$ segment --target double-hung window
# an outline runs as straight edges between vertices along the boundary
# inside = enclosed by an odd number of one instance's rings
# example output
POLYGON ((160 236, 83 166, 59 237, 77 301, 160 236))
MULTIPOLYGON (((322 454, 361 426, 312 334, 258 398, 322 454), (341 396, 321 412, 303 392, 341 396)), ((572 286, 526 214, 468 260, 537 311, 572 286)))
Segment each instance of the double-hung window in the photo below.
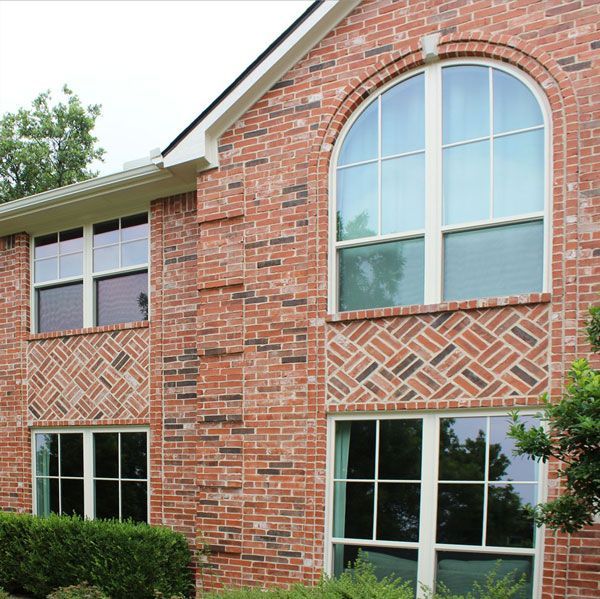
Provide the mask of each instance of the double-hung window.
POLYGON ((483 61, 460 62, 448 61, 426 67, 381 90, 362 108, 340 139, 334 153, 332 178, 331 261, 331 311, 342 311, 541 292, 545 287, 545 216, 548 188, 548 127, 540 93, 520 72, 483 61))
POLYGON ((71 429, 56 431, 36 431, 33 435, 34 477, 34 507, 36 515, 45 516, 51 513, 62 514, 74 514, 90 518, 104 518, 127 519, 143 522, 148 521, 148 436, 146 431, 130 429, 117 430, 111 429, 71 429))
POLYGON ((35 317, 33 321, 36 332, 48 332, 137 321, 148 320, 148 213, 142 213, 36 237, 33 241, 33 304, 35 317))
MULTIPOLYGON (((525 594, 531 598, 535 584, 536 534, 530 508, 538 502, 539 464, 527 458, 513 456, 514 443, 506 436, 510 418, 505 414, 490 412, 482 415, 431 414, 341 417, 331 421, 329 508, 329 570, 337 575, 354 562, 359 554, 373 564, 378 577, 393 575, 411 582, 416 593, 420 583, 430 588, 445 586, 454 594, 467 594, 475 583, 482 584, 493 570, 500 577, 513 574, 516 580, 523 579, 525 594)), ((536 422, 532 416, 522 416, 528 427, 536 422)))

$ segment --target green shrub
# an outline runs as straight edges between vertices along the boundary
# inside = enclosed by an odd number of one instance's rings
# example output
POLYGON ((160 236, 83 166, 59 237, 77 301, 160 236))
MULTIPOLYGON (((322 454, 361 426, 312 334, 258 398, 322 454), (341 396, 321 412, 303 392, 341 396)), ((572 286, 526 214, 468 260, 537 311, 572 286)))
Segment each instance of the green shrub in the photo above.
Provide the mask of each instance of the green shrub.
POLYGON ((12 592, 25 592, 37 598, 43 598, 56 589, 85 582, 97 587, 113 599, 152 599, 156 590, 168 597, 179 593, 189 597, 193 589, 190 568, 191 554, 184 536, 167 528, 109 520, 85 520, 75 517, 53 515, 47 518, 0 512, 0 585, 12 592))
POLYGON ((0 599, 10 599, 8 593, 1 588, 0 589, 0 599))
POLYGON ((102 592, 98 587, 91 586, 86 582, 76 585, 66 587, 62 587, 49 594, 47 599, 109 599, 109 597, 102 592))

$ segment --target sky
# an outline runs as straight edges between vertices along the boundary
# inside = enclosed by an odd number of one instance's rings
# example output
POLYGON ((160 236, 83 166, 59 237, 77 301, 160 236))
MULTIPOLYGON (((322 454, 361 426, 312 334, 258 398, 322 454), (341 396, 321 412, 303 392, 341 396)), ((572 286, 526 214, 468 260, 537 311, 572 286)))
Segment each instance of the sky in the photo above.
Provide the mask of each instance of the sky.
POLYGON ((57 99, 65 83, 79 96, 84 104, 102 104, 102 113, 94 132, 106 153, 104 162, 93 165, 102 175, 120 171, 124 162, 148 156, 153 148, 163 149, 282 32, 311 4, 311 0, 228 0, 50 1, 28 1, 0 0, 0 115, 28 106, 39 93, 50 88, 57 99))

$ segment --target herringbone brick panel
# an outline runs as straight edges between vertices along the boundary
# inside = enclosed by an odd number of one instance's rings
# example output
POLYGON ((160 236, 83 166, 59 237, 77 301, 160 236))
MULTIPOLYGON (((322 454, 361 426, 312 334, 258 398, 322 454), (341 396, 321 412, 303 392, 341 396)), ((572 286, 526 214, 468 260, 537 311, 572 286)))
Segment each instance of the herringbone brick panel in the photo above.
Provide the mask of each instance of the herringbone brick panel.
POLYGON ((537 395, 546 389, 548 382, 548 306, 533 305, 441 313, 338 323, 328 327, 327 353, 328 359, 328 401, 332 404, 351 404, 376 401, 391 402, 484 398, 537 395))
POLYGON ((29 382, 28 387, 28 403, 29 417, 37 421, 51 420, 145 418, 148 414, 149 375, 148 364, 148 329, 131 329, 127 330, 34 341, 29 344, 28 353, 29 382))

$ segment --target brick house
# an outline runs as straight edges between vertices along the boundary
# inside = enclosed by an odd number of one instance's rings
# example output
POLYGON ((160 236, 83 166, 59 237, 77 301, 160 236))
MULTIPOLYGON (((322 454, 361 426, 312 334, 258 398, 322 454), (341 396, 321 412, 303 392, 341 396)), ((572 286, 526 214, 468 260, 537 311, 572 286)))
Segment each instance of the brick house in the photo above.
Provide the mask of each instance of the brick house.
POLYGON ((432 1, 348 0, 314 4, 164 151, 122 172, 0 205, 0 509, 44 513, 55 511, 139 519, 170 526, 211 546, 210 566, 201 577, 206 586, 289 583, 316 580, 322 570, 337 574, 362 548, 381 574, 395 572, 430 585, 440 579, 459 593, 502 559, 503 568, 526 574, 532 598, 595 597, 598 593, 598 528, 570 536, 535 530, 522 506, 558 492, 555 463, 543 468, 513 457, 506 433, 506 412, 517 407, 533 416, 542 391, 560 396, 568 362, 589 350, 580 332, 588 306, 598 298, 600 243, 598 5, 597 1, 432 1))

